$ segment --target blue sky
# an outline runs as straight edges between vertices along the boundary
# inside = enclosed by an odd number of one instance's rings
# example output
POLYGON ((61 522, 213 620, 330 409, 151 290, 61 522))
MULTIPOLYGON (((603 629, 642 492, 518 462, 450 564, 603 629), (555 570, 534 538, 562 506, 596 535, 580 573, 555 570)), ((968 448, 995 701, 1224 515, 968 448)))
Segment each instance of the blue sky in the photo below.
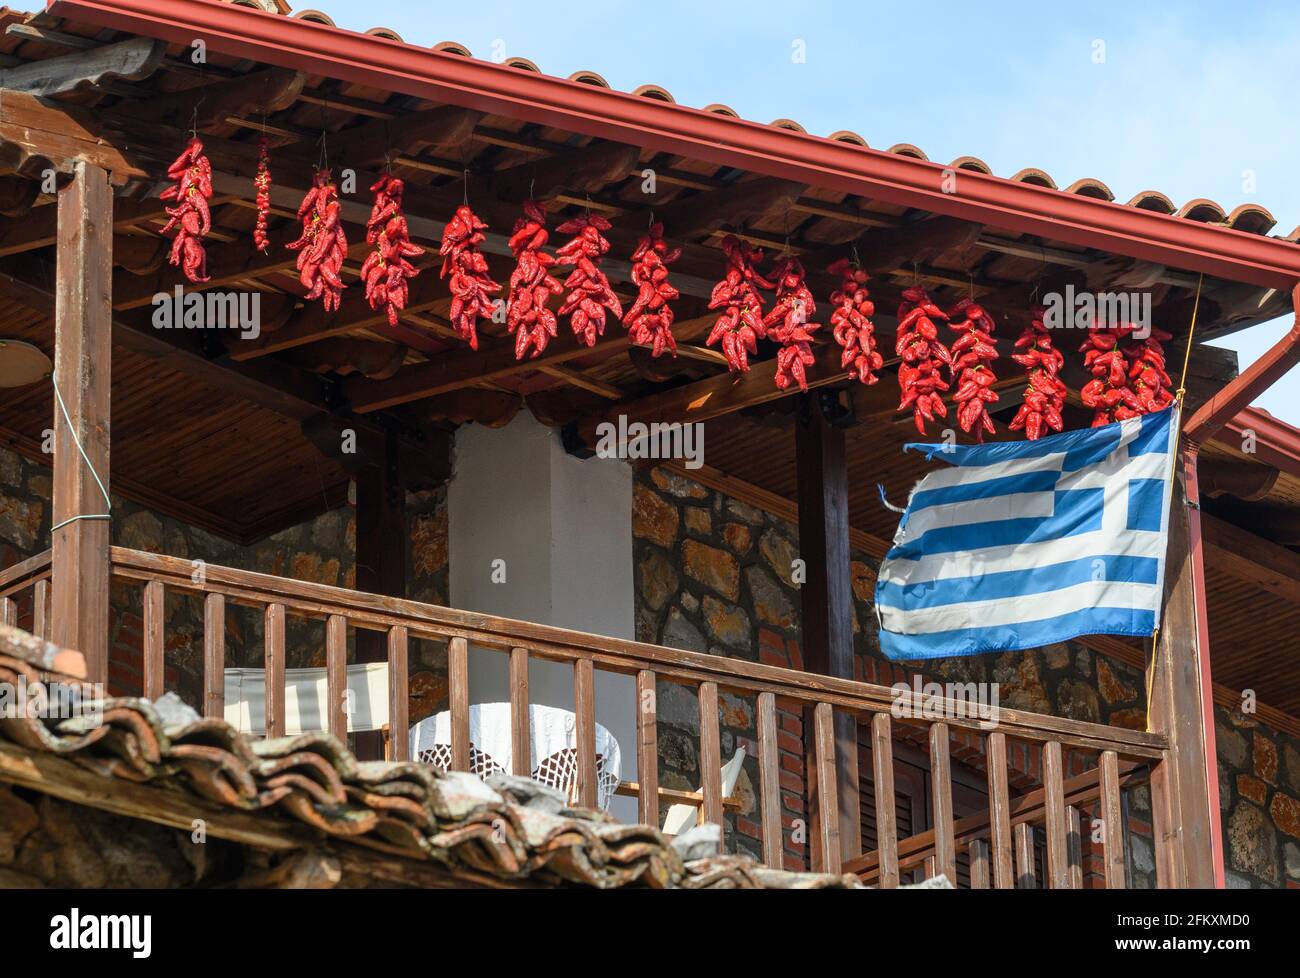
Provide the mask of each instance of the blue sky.
MULTIPOLYGON (((1085 175, 1103 180, 1122 202, 1143 189, 1158 189, 1178 204, 1205 196, 1229 209, 1248 200, 1269 208, 1284 235, 1300 224, 1300 131, 1295 121, 1294 98, 1300 87, 1300 22, 1293 3, 987 3, 712 2, 605 2, 417 4, 395 0, 319 0, 339 26, 358 30, 385 25, 416 45, 456 39, 479 57, 523 56, 551 75, 594 69, 620 90, 651 82, 667 88, 680 103, 699 107, 718 101, 759 122, 791 117, 816 135, 850 128, 878 149, 909 141, 940 162, 973 154, 1007 177, 1027 165, 1045 169, 1062 187, 1085 175)), ((1243 368, 1287 331, 1289 318, 1236 334, 1222 344, 1238 351, 1243 368)), ((1292 424, 1300 425, 1300 374, 1297 369, 1257 402, 1292 424)))

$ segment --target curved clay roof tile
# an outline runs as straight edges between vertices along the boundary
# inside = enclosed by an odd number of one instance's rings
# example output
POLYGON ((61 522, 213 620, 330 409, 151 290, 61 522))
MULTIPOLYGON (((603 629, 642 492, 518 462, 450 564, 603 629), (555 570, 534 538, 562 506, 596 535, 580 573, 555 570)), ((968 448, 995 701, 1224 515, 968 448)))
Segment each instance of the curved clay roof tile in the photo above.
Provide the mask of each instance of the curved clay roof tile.
POLYGON ((540 69, 537 64, 528 59, 520 57, 507 57, 502 63, 506 66, 522 70, 530 71, 536 73, 541 73, 540 69))
POLYGON ((889 147, 888 152, 898 155, 906 156, 926 161, 929 159, 921 149, 912 144, 902 143, 889 147))
POLYGON ((1176 208, 1170 198, 1156 190, 1146 190, 1138 193, 1128 202, 1127 206, 1150 210, 1166 214, 1171 214, 1175 212, 1176 208))
POLYGON ((659 86, 651 84, 645 84, 637 87, 631 94, 644 97, 675 104, 675 98, 665 89, 659 86))
POLYGON ((806 134, 807 130, 801 125, 793 120, 785 118, 779 118, 769 123, 770 126, 806 134))
POLYGON ((869 148, 867 141, 857 133, 849 130, 841 130, 831 134, 828 138, 832 140, 850 143, 869 148))
POLYGON ((452 54, 467 57, 472 57, 471 51, 461 43, 453 41, 443 41, 434 45, 432 50, 439 52, 452 54))
POLYGON ((733 118, 740 118, 739 114, 727 105, 719 103, 714 103, 705 107, 704 111, 733 118))
POLYGON ((1226 213, 1217 202, 1204 198, 1198 198, 1187 202, 1177 211, 1176 216, 1204 223, 1223 223, 1226 219, 1226 213))
POLYGON ((1076 181, 1066 188, 1065 192, 1107 201, 1114 201, 1114 195, 1107 185, 1098 180, 1084 177, 1076 181))
POLYGON ((1043 170, 1031 167, 1022 169, 1010 178, 1014 181, 1039 186, 1054 190, 1058 188, 1053 178, 1043 170))
POLYGON ((405 43, 403 39, 397 32, 385 27, 374 27, 365 31, 365 34, 382 37, 402 43, 405 43))
POLYGON ((307 9, 290 14, 292 17, 332 27, 337 26, 333 20, 325 13, 312 9, 307 9))
POLYGON ((588 84, 608 89, 611 87, 607 80, 602 76, 594 71, 584 70, 579 70, 568 76, 568 80, 581 83, 588 84))
POLYGON ((992 175, 992 170, 985 162, 976 157, 967 155, 956 158, 949 164, 949 168, 954 169, 963 169, 988 175, 992 175))
POLYGON ((1247 203, 1238 206, 1227 217, 1228 224, 1235 229, 1258 234, 1265 234, 1276 225, 1276 220, 1268 210, 1259 205, 1247 203))

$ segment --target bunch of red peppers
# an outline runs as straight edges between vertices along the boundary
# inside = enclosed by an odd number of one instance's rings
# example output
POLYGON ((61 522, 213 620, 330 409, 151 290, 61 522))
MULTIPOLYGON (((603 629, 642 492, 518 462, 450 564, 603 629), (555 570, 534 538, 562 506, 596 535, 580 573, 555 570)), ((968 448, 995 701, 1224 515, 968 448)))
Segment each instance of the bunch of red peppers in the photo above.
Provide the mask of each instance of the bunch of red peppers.
POLYGON ((988 405, 1000 399, 992 387, 996 380, 992 367, 998 356, 996 341, 991 337, 996 323, 983 307, 969 297, 958 302, 949 313, 950 327, 960 335, 949 351, 953 359, 951 367, 956 386, 954 398, 959 426, 967 433, 974 432, 977 441, 983 443, 984 433, 995 434, 996 429, 988 412, 988 405))
POLYGON ((926 423, 948 415, 940 392, 948 390, 950 385, 943 377, 943 369, 952 369, 952 357, 946 346, 938 338, 937 322, 947 322, 948 318, 919 285, 903 291, 903 302, 899 305, 896 353, 903 359, 899 366, 899 379, 901 395, 899 410, 912 409, 916 427, 922 435, 926 435, 926 423))
POLYGON ((500 292, 500 285, 489 277, 486 257, 479 247, 485 239, 487 224, 478 218, 467 204, 463 204, 445 227, 440 249, 444 259, 440 274, 444 279, 450 274, 450 289, 453 297, 449 312, 449 318, 457 334, 474 349, 478 349, 477 320, 491 318, 495 302, 492 297, 500 292))
POLYGON ((341 208, 337 189, 327 169, 317 171, 313 184, 300 205, 297 214, 303 225, 301 237, 285 246, 299 252, 296 264, 300 274, 300 282, 307 290, 304 298, 310 301, 321 297, 325 310, 330 311, 338 309, 345 284, 339 276, 347 253, 347 242, 341 219, 341 208))
POLYGON ((763 301, 758 288, 772 290, 775 286, 758 272, 757 263, 762 260, 763 252, 732 235, 727 235, 722 241, 722 248, 727 260, 727 270, 724 278, 715 285, 708 306, 710 310, 723 309, 706 342, 707 347, 718 342, 732 372, 748 372, 748 355, 756 352, 758 340, 766 336, 763 314, 763 301))
POLYGON ((405 308, 409 297, 409 281, 420 273, 410 260, 424 254, 424 249, 412 244, 402 206, 404 183, 386 173, 370 189, 375 196, 367 226, 367 242, 375 247, 362 266, 361 275, 367 299, 372 309, 385 312, 388 322, 395 327, 398 323, 400 311, 405 308))
POLYGON ((783 390, 796 382, 803 391, 807 391, 806 368, 816 361, 811 349, 812 333, 820 328, 820 324, 811 322, 810 318, 815 311, 815 301, 805 282, 805 269, 795 257, 784 257, 777 263, 774 276, 777 288, 776 303, 762 321, 768 337, 781 345, 777 355, 776 386, 783 390))
POLYGON ((563 223, 557 230, 561 233, 575 236, 557 250, 557 264, 575 268, 563 284, 569 290, 559 310, 559 315, 570 315, 570 325, 575 336, 588 347, 593 346, 604 331, 607 310, 620 320, 623 316, 622 306, 598 263, 611 247, 602 232, 609 230, 613 225, 600 214, 588 214, 563 223))
POLYGON ((831 294, 831 302, 835 307, 829 320, 834 338, 842 348, 841 368, 847 368, 849 378, 868 385, 877 383, 876 371, 883 367, 883 358, 876 348, 872 318, 875 308, 864 283, 869 280, 866 271, 846 257, 831 264, 826 271, 841 278, 839 289, 831 294))
POLYGON ((253 232, 254 246, 265 254, 269 249, 268 226, 270 207, 270 198, 271 178, 269 164, 268 139, 264 134, 259 141, 259 159, 254 183, 256 191, 256 222, 253 232))
POLYGON ((547 305, 550 295, 559 295, 564 287, 549 271, 557 260, 543 249, 549 238, 545 225, 546 214, 536 202, 530 200, 523 204, 523 215, 516 222, 508 245, 516 260, 516 266, 510 278, 506 315, 507 328, 516 336, 515 359, 521 360, 530 353, 535 358, 544 351, 550 339, 557 335, 557 316, 547 305))
POLYGON ((202 142, 195 136, 168 169, 168 175, 175 183, 163 191, 159 199, 176 201, 176 206, 165 208, 170 219, 163 229, 163 234, 175 228, 176 233, 169 257, 169 264, 180 266, 185 275, 191 282, 200 283, 210 281, 206 269, 206 252, 201 239, 211 230, 211 217, 208 202, 212 195, 212 171, 210 162, 204 154, 202 142))
POLYGON ((1068 390, 1058 376, 1065 359, 1054 345, 1049 331, 1044 322, 1046 310, 1042 305, 1034 305, 1031 310, 1032 320, 1016 341, 1015 348, 1024 351, 1012 354, 1012 359, 1026 369, 1029 382, 1020 408, 1009 426, 1012 431, 1024 430, 1027 440, 1038 440, 1047 428, 1058 433, 1063 430, 1062 410, 1068 390))
POLYGON ((657 358, 666 350, 676 357, 676 343, 671 330, 675 315, 669 303, 679 297, 679 291, 668 282, 669 271, 667 266, 678 259, 681 249, 670 249, 664 239, 662 223, 654 223, 640 240, 632 256, 631 282, 638 288, 637 298, 623 319, 633 343, 651 347, 653 357, 657 358))

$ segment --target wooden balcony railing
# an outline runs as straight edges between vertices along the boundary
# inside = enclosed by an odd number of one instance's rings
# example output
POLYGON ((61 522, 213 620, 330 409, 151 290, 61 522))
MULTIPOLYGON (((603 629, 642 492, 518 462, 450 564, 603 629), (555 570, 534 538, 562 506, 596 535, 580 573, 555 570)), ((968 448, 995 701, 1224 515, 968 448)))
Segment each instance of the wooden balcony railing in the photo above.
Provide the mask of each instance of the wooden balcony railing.
MULTIPOLYGON (((1039 886, 1063 888, 1082 886, 1081 813, 1089 808, 1102 823, 1103 875, 1107 887, 1126 886, 1121 790, 1150 780, 1154 806, 1164 805, 1163 780, 1149 775, 1168 760, 1168 744, 1160 735, 1008 709, 999 709, 994 729, 955 702, 903 695, 903 711, 894 711, 900 695, 888 687, 630 641, 206 564, 198 574, 191 561, 114 547, 112 577, 144 588, 143 687, 151 699, 164 693, 164 601, 173 592, 201 596, 204 606, 203 712, 223 716, 226 605, 256 608, 263 614, 268 737, 284 730, 285 626, 287 617, 325 622, 329 730, 343 737, 348 627, 385 634, 390 668, 389 706, 394 758, 407 757, 407 646, 412 637, 447 643, 453 769, 469 770, 469 644, 506 655, 513 717, 527 718, 529 660, 564 662, 572 668, 577 735, 578 801, 594 807, 597 791, 594 675, 597 670, 633 676, 638 780, 635 785, 640 820, 658 825, 661 800, 696 802, 705 821, 724 824, 718 694, 728 692, 754 702, 759 778, 756 800, 764 861, 776 868, 786 864, 778 746, 778 704, 813 718, 806 752, 814 776, 811 865, 827 871, 850 871, 879 887, 897 886, 901 875, 919 867, 958 879, 958 852, 967 855, 971 887, 1039 886), (846 712, 870 729, 877 848, 845 861, 839 851, 835 773, 835 717, 846 712), (692 688, 698 701, 700 792, 660 790, 658 783, 658 726, 654 690, 665 682, 692 688), (895 807, 893 745, 903 731, 929 746, 932 829, 899 840, 895 807), (988 811, 954 818, 950 750, 955 737, 964 745, 977 744, 988 776, 988 811), (1042 786, 1013 797, 1008 786, 1008 755, 1014 744, 1035 752, 1042 786), (1066 777, 1070 753, 1092 763, 1083 773, 1066 777)), ((11 617, 19 594, 32 588, 31 613, 43 628, 50 570, 48 553, 0 574, 0 599, 11 617)), ((517 720, 512 731, 515 774, 527 774, 529 729, 517 720)), ((1167 842, 1156 836, 1157 867, 1167 842)))

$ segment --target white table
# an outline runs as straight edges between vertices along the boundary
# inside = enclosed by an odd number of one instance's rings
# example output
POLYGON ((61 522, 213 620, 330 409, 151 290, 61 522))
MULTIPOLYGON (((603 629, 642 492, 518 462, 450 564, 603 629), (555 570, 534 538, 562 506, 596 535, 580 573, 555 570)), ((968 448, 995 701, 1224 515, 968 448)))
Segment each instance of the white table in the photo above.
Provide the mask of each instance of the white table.
MULTIPOLYGON (((540 705, 529 705, 530 769, 532 779, 566 792, 572 803, 576 803, 577 761, 576 717, 571 711, 540 705)), ((508 702, 470 705, 469 712, 471 771, 483 778, 496 773, 509 773, 512 769, 511 707, 508 702)), ((410 729, 410 757, 446 771, 451 765, 451 716, 448 710, 419 721, 410 729)), ((619 745, 607 729, 596 723, 595 738, 598 806, 606 811, 620 782, 621 760, 619 745)))

